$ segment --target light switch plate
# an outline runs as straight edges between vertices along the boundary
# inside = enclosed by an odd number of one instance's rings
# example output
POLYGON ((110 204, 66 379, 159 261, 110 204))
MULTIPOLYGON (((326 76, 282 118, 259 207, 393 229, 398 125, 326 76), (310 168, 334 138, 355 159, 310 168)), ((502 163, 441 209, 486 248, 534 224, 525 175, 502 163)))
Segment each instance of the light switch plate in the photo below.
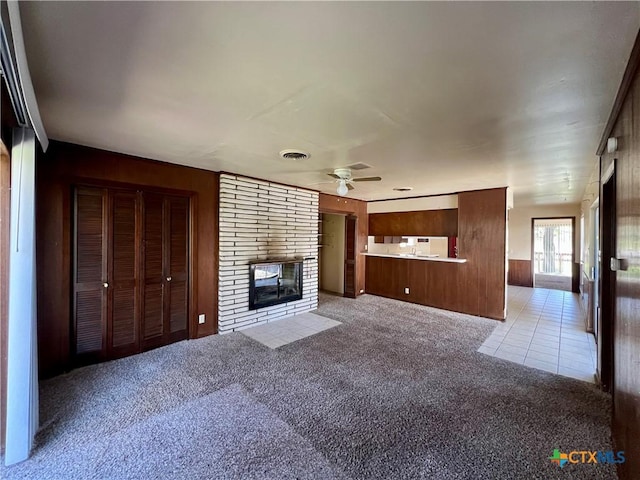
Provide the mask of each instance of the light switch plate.
POLYGON ((204 324, 205 322, 205 318, 206 318, 205 314, 200 314, 198 317, 198 323, 200 324, 204 324))

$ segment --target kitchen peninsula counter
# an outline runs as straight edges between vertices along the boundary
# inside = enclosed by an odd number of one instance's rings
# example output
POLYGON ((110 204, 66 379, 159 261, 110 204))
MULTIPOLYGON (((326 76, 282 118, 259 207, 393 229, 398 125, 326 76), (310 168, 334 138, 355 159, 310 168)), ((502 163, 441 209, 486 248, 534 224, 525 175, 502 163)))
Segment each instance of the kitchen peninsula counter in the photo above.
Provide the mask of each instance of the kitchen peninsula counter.
POLYGON ((460 258, 442 257, 429 255, 413 254, 396 254, 388 253, 384 254, 380 253, 373 253, 363 252, 362 255, 373 257, 377 257, 394 258, 412 260, 421 260, 441 262, 458 263, 466 263, 468 260, 460 258))
POLYGON ((362 253, 366 260, 366 293, 448 310, 466 313, 473 313, 465 289, 460 283, 464 281, 470 267, 466 259, 456 258, 416 256, 401 256, 397 254, 384 254, 362 253))

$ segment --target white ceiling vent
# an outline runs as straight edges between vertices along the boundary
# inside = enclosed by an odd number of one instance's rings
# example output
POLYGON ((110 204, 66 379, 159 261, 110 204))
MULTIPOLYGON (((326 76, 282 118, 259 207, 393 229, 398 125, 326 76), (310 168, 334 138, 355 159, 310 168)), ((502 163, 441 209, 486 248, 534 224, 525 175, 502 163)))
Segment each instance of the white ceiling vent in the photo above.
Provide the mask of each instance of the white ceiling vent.
POLYGON ((306 152, 300 150, 292 149, 287 149, 280 152, 280 156, 285 159, 296 160, 305 160, 309 158, 310 154, 306 152))
POLYGON ((370 168, 372 166, 365 163, 360 162, 355 164, 347 166, 347 168, 349 168, 352 170, 362 170, 370 168))

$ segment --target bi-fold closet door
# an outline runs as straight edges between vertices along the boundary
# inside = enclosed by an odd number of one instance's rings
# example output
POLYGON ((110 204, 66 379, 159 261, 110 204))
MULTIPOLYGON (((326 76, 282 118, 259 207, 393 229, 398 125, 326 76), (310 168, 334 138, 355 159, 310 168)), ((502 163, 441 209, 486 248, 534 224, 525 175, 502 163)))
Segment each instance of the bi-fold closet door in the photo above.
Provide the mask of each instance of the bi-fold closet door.
POLYGON ((188 337, 189 269, 189 198, 185 197, 129 190, 87 187, 76 187, 74 197, 73 291, 72 348, 76 361, 83 363, 111 359, 133 354, 188 337))

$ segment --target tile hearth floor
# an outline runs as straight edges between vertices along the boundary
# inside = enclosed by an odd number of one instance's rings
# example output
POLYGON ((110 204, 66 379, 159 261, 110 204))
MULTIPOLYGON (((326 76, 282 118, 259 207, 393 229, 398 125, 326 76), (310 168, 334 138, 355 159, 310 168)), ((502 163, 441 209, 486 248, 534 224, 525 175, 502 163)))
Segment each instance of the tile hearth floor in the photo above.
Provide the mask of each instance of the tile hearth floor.
POLYGON ((595 381, 596 361, 596 347, 593 335, 586 332, 578 295, 570 292, 546 289, 508 286, 508 316, 505 323, 499 324, 478 350, 479 352, 527 366, 592 383, 595 381))
POLYGON ((272 322, 241 330, 241 333, 270 348, 274 349, 307 337, 342 324, 343 323, 309 312, 294 316, 281 319, 272 322))

